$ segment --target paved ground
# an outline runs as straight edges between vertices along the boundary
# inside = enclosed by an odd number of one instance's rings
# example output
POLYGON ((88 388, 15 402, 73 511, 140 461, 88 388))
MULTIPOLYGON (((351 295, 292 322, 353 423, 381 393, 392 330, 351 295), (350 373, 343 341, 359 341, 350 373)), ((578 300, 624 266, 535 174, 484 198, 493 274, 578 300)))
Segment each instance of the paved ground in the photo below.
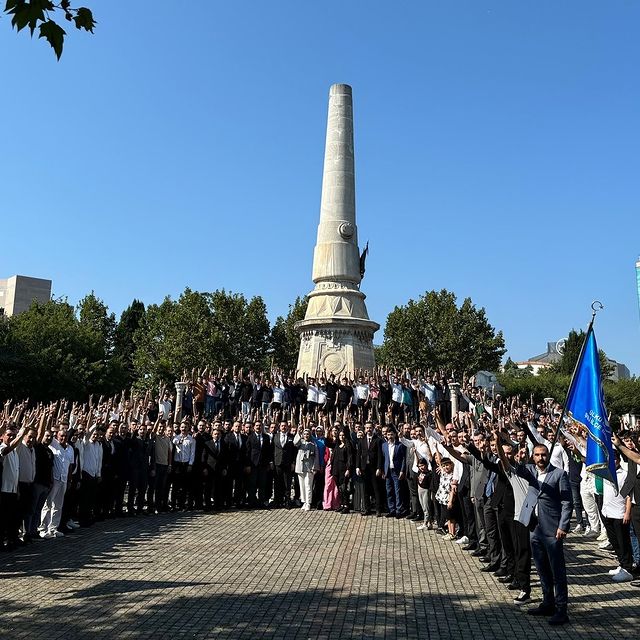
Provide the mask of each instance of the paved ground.
POLYGON ((640 637, 640 588, 612 584, 605 571, 615 564, 591 542, 576 539, 568 546, 572 625, 555 630, 511 604, 511 594, 493 578, 478 571, 479 564, 456 546, 431 532, 417 532, 411 522, 297 511, 170 514, 105 522, 61 539, 40 542, 26 550, 0 556, 0 637, 37 639, 114 638, 224 638, 243 639, 272 638, 378 638, 382 639, 479 638, 574 638, 601 640, 640 637))

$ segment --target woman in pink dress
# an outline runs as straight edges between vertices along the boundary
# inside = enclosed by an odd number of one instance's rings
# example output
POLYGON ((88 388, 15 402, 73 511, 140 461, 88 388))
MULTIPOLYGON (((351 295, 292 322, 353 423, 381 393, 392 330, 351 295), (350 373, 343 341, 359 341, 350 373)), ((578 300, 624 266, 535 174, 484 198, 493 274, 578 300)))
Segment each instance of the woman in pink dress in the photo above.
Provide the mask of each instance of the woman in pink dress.
POLYGON ((323 497, 323 510, 337 510, 340 506, 339 492, 334 478, 331 474, 331 461, 333 454, 333 449, 337 441, 338 433, 338 429, 333 427, 326 437, 325 460, 325 483, 323 497))

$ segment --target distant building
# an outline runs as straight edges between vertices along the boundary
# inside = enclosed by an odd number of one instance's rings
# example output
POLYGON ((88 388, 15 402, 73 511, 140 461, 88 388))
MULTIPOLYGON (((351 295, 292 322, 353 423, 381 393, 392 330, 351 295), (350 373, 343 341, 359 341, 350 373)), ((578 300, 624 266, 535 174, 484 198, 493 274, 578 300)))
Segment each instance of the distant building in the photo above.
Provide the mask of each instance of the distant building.
POLYGON ((563 341, 559 341, 555 342, 547 342, 547 351, 544 353, 533 357, 525 361, 520 362, 516 362, 517 368, 524 369, 530 367, 534 375, 536 375, 543 369, 547 368, 561 359, 563 341))
POLYGON ((52 281, 44 279, 17 275, 4 279, 0 279, 0 315, 11 316, 18 314, 28 309, 34 300, 45 303, 51 299, 51 293, 52 281))
MULTIPOLYGON (((533 374, 538 375, 541 370, 549 367, 561 359, 564 346, 564 340, 553 342, 547 342, 547 352, 533 357, 525 361, 518 362, 514 363, 521 369, 531 368, 533 374)), ((630 372, 627 366, 610 358, 607 358, 608 363, 613 369, 608 379, 615 381, 631 378, 630 372)))

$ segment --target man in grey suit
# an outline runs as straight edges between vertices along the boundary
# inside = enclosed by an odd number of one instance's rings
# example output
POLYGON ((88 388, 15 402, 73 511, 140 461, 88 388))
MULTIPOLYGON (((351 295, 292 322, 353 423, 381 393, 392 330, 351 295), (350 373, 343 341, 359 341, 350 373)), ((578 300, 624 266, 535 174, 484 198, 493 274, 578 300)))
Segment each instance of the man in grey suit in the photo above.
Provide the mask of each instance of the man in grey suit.
POLYGON ((561 625, 568 622, 567 610, 568 592, 563 543, 568 531, 573 506, 571 489, 567 473, 562 469, 555 467, 549 463, 549 450, 545 445, 539 444, 534 447, 532 456, 534 464, 515 466, 515 473, 529 483, 529 488, 520 512, 519 522, 529 527, 533 559, 540 577, 543 594, 543 601, 537 608, 528 610, 529 614, 539 616, 551 616, 549 621, 550 625, 561 625))

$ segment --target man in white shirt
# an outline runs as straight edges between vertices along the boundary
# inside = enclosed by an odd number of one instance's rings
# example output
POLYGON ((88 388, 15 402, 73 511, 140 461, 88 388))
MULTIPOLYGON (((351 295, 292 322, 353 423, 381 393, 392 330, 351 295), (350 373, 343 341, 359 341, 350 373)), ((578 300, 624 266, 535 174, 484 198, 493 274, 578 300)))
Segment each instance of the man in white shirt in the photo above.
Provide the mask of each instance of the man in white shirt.
POLYGON ((59 529, 64 499, 71 468, 74 463, 74 449, 67 441, 68 434, 66 428, 60 428, 57 434, 49 446, 53 454, 53 483, 44 505, 41 516, 40 535, 44 538, 64 537, 64 534, 59 529))
POLYGON ((175 476, 174 479, 174 490, 172 493, 172 509, 177 509, 184 510, 189 494, 191 474, 195 456, 195 450, 196 442, 189 432, 189 424, 183 421, 180 426, 180 434, 174 437, 173 441, 174 449, 173 468, 175 476))
POLYGON ((83 439, 79 439, 76 444, 78 450, 81 473, 81 482, 79 500, 79 514, 81 526, 91 526, 95 521, 95 513, 97 502, 98 484, 101 480, 102 461, 103 457, 102 433, 94 424, 83 439))
POLYGON ((364 377, 360 376, 354 390, 354 396, 356 400, 356 404, 358 411, 362 413, 361 419, 366 422, 368 418, 368 413, 370 390, 370 385, 366 383, 364 377))
POLYGON ((18 433, 13 425, 9 425, 3 434, 0 446, 0 456, 2 460, 2 471, 0 491, 0 549, 6 537, 7 542, 7 550, 12 550, 18 543, 19 536, 20 516, 18 505, 19 457, 16 449, 20 444, 25 433, 24 427, 18 433))

